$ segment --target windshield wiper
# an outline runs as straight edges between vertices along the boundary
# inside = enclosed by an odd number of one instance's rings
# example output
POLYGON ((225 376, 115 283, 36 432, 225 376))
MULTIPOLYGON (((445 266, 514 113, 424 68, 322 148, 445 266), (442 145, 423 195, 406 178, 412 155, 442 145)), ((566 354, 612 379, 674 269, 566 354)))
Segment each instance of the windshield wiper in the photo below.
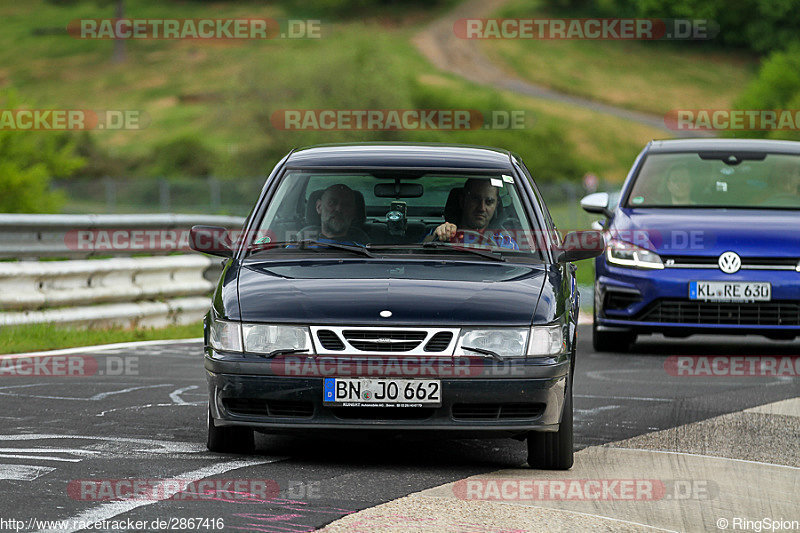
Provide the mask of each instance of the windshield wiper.
POLYGON ((500 253, 488 250, 468 247, 458 245, 454 245, 438 241, 431 241, 427 242, 407 245, 403 244, 395 245, 368 245, 365 247, 369 250, 409 249, 420 248, 429 248, 453 250, 478 255, 488 259, 507 263, 507 259, 503 257, 500 253))
POLYGON ((462 350, 466 350, 475 352, 480 354, 489 356, 495 360, 504 363, 505 359, 495 352, 490 350, 481 348, 473 347, 461 346, 462 350))
POLYGON ((283 355, 287 355, 291 354, 308 352, 308 349, 280 349, 272 351, 266 354, 255 354, 260 357, 265 358, 272 358, 276 356, 283 355))
POLYGON ((314 250, 318 247, 323 247, 347 251, 373 258, 376 256, 362 246, 354 245, 348 245, 335 242, 329 242, 311 239, 305 239, 297 241, 281 241, 265 243, 259 243, 252 245, 248 248, 248 253, 289 245, 293 246, 300 250, 314 250))

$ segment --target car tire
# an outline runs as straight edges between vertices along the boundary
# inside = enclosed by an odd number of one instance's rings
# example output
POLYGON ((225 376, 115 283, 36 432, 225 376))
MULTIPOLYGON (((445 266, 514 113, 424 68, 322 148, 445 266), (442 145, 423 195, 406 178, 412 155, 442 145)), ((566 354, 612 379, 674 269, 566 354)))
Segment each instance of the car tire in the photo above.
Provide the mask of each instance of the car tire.
POLYGON ((208 426, 207 449, 213 452, 224 453, 236 453, 245 454, 254 452, 254 433, 251 428, 236 426, 216 426, 209 408, 208 415, 208 426))
POLYGON ((592 341, 594 352, 627 352, 636 339, 636 335, 628 332, 609 332, 599 331, 597 327, 597 319, 595 313, 592 329, 592 341))
POLYGON ((530 468, 551 470, 569 470, 573 465, 574 460, 573 451, 573 417, 572 394, 572 380, 570 376, 568 389, 566 393, 562 417, 557 432, 530 432, 527 437, 528 457, 528 464, 530 468))

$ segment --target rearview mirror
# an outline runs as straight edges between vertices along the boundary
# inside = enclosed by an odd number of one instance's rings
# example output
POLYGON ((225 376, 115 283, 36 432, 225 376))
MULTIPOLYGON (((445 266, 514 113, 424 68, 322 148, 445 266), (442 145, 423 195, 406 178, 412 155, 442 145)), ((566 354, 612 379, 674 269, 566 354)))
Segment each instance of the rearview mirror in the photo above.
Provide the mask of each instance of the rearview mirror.
POLYGON ((562 244, 556 256, 556 262, 570 262, 593 258, 602 254, 605 249, 605 240, 604 235, 601 231, 588 230, 582 231, 571 232, 566 235, 562 244))
POLYGON ((230 240, 230 233, 228 229, 216 226, 196 225, 191 228, 189 236, 189 244, 191 249, 198 252, 224 257, 230 257, 233 255, 232 250, 232 244, 230 240))
POLYGON ((609 218, 613 216, 613 211, 609 208, 610 200, 610 195, 605 192, 600 192, 598 193, 594 193, 584 197, 580 203, 581 207, 587 212, 595 214, 602 214, 609 218))
POLYGON ((413 183, 404 183, 396 182, 394 183, 379 183, 374 186, 374 195, 379 198, 417 198, 423 196, 423 187, 421 184, 413 183))

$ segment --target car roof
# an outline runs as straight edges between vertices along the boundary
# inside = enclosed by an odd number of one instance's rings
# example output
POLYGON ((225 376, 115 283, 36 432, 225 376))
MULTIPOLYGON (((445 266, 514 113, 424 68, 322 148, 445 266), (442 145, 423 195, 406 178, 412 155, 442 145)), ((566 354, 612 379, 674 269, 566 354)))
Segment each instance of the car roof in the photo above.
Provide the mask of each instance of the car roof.
POLYGON ((285 164, 287 168, 349 168, 372 169, 406 168, 440 170, 452 169, 477 171, 496 170, 512 171, 511 155, 508 151, 489 147, 465 145, 426 143, 360 143, 356 144, 335 144, 314 146, 298 149, 290 154, 285 164))
POLYGON ((648 144, 648 153, 669 153, 703 151, 759 152, 774 153, 800 154, 800 142, 777 140, 753 139, 731 139, 709 138, 699 138, 697 139, 687 139, 655 140, 648 144))

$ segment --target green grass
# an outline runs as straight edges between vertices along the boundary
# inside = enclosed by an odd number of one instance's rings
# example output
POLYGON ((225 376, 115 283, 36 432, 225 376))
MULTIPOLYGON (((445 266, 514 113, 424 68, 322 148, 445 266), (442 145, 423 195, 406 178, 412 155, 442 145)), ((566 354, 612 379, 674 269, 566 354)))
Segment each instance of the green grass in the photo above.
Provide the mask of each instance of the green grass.
POLYGON ((40 324, 4 327, 0 331, 0 354, 5 354, 106 344, 124 342, 172 339, 197 338, 203 335, 202 322, 185 325, 175 325, 162 328, 131 329, 119 328, 93 329, 81 329, 50 324, 40 324))
MULTIPOLYGON (((419 12, 401 23, 376 17, 359 20, 334 21, 323 25, 323 39, 219 42, 163 41, 127 41, 127 62, 121 65, 111 64, 111 41, 76 40, 66 35, 34 35, 34 29, 64 27, 71 19, 108 17, 111 9, 87 0, 62 7, 40 0, 0 6, 0 15, 8 29, 0 35, 0 87, 13 87, 26 106, 69 109, 133 109, 145 111, 151 122, 142 130, 94 131, 90 135, 112 155, 142 162, 140 169, 146 176, 148 163, 161 145, 184 134, 197 137, 217 154, 215 173, 222 178, 263 175, 292 147, 327 142, 399 140, 484 144, 508 148, 520 154, 539 180, 578 179, 586 172, 594 172, 611 181, 621 180, 635 155, 648 140, 664 134, 613 117, 478 86, 436 71, 410 43, 410 39, 435 13, 419 12), (271 126, 270 116, 280 109, 375 109, 432 108, 492 110, 526 110, 533 119, 524 130, 498 130, 412 132, 282 131, 271 126)), ((288 16, 280 5, 242 2, 214 3, 192 3, 191 17, 255 16, 281 18, 288 16)), ((128 17, 186 17, 185 8, 178 4, 128 0, 128 17)), ((68 204, 67 209, 74 212, 95 207, 68 204)), ((132 174, 129 179, 143 179, 141 174, 132 174)))
MULTIPOLYGON (((480 42, 487 54, 499 62, 507 64, 513 72, 524 79, 568 93, 581 96, 631 109, 658 114, 663 114, 672 109, 711 109, 730 108, 744 86, 754 77, 759 60, 740 51, 728 52, 713 48, 714 42, 668 42, 640 41, 489 39, 480 42)), ((539 1, 513 0, 494 16, 505 17, 541 18, 549 16, 539 1)))

